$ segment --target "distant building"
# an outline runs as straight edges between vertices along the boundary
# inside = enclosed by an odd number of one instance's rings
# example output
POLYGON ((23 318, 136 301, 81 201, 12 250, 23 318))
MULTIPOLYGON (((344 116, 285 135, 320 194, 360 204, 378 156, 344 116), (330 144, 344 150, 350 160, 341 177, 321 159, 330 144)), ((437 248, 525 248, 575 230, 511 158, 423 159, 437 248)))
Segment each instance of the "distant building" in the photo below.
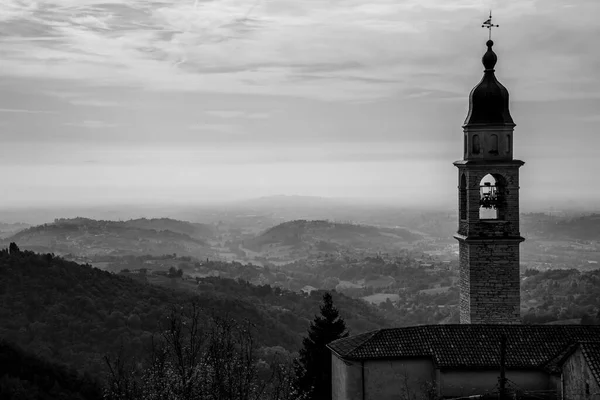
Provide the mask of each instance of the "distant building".
POLYGON ((301 294, 310 295, 312 291, 319 290, 313 286, 307 285, 300 289, 300 292, 301 294))
POLYGON ((509 93, 493 74, 497 58, 492 48, 494 43, 489 39, 482 61, 485 69, 483 78, 469 95, 469 111, 463 127, 463 159, 454 163, 458 170, 459 207, 457 239, 459 243, 460 295, 460 324, 421 326, 379 330, 337 340, 328 345, 332 355, 332 400, 371 400, 457 398, 471 396, 498 398, 501 386, 512 397, 537 399, 600 399, 598 388, 598 345, 589 343, 600 340, 600 326, 582 325, 520 325, 520 302, 519 245, 524 239, 519 232, 519 169, 525 162, 513 158, 513 133, 515 125, 509 111, 509 93), (501 362, 501 342, 506 339, 505 362, 501 362))

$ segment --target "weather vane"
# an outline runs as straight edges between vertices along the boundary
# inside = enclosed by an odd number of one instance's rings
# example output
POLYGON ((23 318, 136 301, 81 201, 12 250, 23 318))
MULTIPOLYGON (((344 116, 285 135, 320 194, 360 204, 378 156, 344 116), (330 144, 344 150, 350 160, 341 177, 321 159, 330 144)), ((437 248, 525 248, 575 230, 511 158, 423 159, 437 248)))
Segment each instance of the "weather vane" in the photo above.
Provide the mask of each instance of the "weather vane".
POLYGON ((494 25, 492 22, 492 14, 490 9, 490 14, 488 19, 487 20, 483 22, 482 26, 483 28, 487 28, 489 31, 489 40, 491 40, 491 32, 493 27, 499 27, 499 25, 494 25))

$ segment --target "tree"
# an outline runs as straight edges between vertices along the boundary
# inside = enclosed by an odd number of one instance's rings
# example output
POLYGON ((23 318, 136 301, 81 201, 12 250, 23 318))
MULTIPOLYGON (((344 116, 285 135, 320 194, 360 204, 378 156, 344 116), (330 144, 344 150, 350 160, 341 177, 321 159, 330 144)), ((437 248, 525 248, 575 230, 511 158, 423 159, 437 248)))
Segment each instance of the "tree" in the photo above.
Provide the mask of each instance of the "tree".
POLYGON ((303 347, 299 353, 300 357, 296 365, 296 384, 299 391, 311 400, 320 400, 331 399, 332 393, 331 378, 331 355, 326 345, 337 339, 343 338, 349 335, 345 322, 339 316, 339 311, 334 307, 331 294, 327 292, 323 296, 323 301, 320 307, 321 315, 316 316, 308 331, 308 336, 303 339, 303 347))
POLYGON ((147 358, 135 360, 121 347, 115 357, 105 357, 108 370, 108 383, 105 393, 105 400, 155 400, 159 399, 182 400, 295 400, 299 398, 290 384, 293 375, 290 361, 272 358, 266 366, 258 358, 258 348, 253 333, 255 327, 248 321, 237 321, 231 318, 210 313, 200 307, 199 299, 195 299, 182 306, 172 306, 169 314, 162 322, 160 331, 152 337, 147 358))
POLYGON ((179 277, 180 279, 183 275, 183 271, 182 269, 178 269, 172 266, 169 268, 168 275, 169 277, 174 278, 179 277))
POLYGON ((11 242, 9 246, 9 253, 12 254, 16 254, 20 253, 20 249, 19 248, 15 242, 11 242))

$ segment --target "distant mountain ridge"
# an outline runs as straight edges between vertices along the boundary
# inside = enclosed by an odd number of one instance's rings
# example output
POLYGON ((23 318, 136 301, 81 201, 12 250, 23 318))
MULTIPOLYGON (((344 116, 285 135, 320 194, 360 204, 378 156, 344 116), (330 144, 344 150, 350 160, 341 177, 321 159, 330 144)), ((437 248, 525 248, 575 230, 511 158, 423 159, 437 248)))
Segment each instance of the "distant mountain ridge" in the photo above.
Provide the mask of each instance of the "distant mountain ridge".
POLYGON ((13 235, 20 231, 21 231, 30 227, 31 225, 23 223, 6 223, 0 222, 0 239, 13 235))
POLYGON ((15 242, 22 246, 36 251, 87 256, 97 255, 148 254, 156 255, 176 253, 198 257, 204 257, 212 255, 210 248, 206 241, 214 236, 214 229, 209 225, 180 221, 166 218, 154 219, 147 219, 143 218, 125 221, 108 221, 77 217, 69 219, 56 219, 53 223, 34 226, 21 231, 5 239, 4 243, 15 242))
POLYGON ((600 214, 593 214, 575 217, 557 217, 539 213, 531 213, 522 215, 522 231, 529 235, 549 239, 565 239, 588 240, 600 240, 600 214))
POLYGON ((383 247, 388 248, 413 242, 423 237, 403 228, 386 228, 348 223, 335 222, 324 220, 295 220, 282 223, 267 230, 255 238, 244 241, 244 247, 254 251, 260 251, 275 247, 290 247, 296 250, 311 251, 332 251, 346 247, 357 249, 363 249, 376 250, 383 247))

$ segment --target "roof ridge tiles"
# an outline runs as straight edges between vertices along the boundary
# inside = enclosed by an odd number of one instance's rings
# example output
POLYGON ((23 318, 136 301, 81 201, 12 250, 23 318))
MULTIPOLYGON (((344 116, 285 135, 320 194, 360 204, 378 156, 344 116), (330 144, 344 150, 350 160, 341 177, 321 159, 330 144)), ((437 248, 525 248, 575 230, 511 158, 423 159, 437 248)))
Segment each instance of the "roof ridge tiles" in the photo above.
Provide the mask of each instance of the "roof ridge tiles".
POLYGON ((360 348, 379 334, 380 334, 382 330, 389 329, 391 328, 382 328, 374 331, 371 331, 372 335, 368 336, 366 336, 364 340, 360 343, 351 351, 348 354, 349 357, 352 357, 353 353, 354 353, 358 352, 360 348))
MULTIPOLYGON (((600 326, 560 325, 545 325, 448 324, 444 325, 425 325, 395 328, 385 328, 333 342, 330 348, 343 358, 362 359, 374 359, 408 357, 431 357, 439 368, 456 366, 495 367, 499 366, 499 354, 500 338, 503 334, 508 337, 507 356, 507 366, 515 368, 543 368, 551 363, 569 343, 588 340, 595 341, 595 337, 600 337, 600 326)), ((594 351, 598 346, 593 344, 594 351)))

